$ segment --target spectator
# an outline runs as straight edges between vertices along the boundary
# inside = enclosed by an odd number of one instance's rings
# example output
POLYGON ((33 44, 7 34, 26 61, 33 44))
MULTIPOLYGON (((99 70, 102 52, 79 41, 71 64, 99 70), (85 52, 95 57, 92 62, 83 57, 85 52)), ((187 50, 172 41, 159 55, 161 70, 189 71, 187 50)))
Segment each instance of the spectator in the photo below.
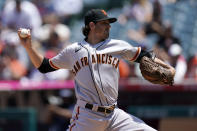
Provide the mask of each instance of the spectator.
POLYGON ((170 23, 166 23, 164 31, 164 34, 162 35, 160 35, 159 40, 157 42, 157 47, 158 45, 161 49, 162 47, 167 53, 168 51, 168 50, 172 44, 176 44, 180 45, 180 40, 175 36, 174 36, 172 28, 172 25, 170 23))
POLYGON ((120 60, 119 67, 120 78, 128 78, 130 74, 130 68, 128 63, 122 60, 120 60))
POLYGON ((162 19, 162 7, 159 1, 157 0, 155 0, 153 3, 153 17, 151 21, 145 25, 145 31, 146 35, 152 34, 156 34, 160 36, 163 35, 164 31, 164 29, 162 19))
POLYGON ((38 32, 39 36, 38 38, 44 46, 44 50, 46 51, 51 50, 53 50, 55 54, 54 55, 56 55, 56 53, 60 51, 63 47, 67 46, 71 43, 69 42, 70 38, 70 31, 69 27, 63 24, 58 23, 56 24, 46 24, 42 26, 38 32))
POLYGON ((1 56, 2 60, 1 67, 2 67, 1 72, 1 76, 2 74, 3 79, 10 80, 18 80, 24 76, 25 76, 25 75, 27 71, 27 70, 23 64, 18 60, 18 54, 17 56, 16 46, 11 44, 11 43, 5 46, 1 56), (10 51, 8 50, 12 49, 12 51, 10 51))
POLYGON ((3 18, 3 23, 4 27, 12 28, 12 29, 16 30, 20 28, 28 28, 32 29, 33 33, 33 35, 36 35, 36 30, 41 26, 42 22, 42 20, 39 12, 37 8, 34 4, 29 1, 13 0, 9 0, 11 1, 7 1, 3 10, 2 16, 3 18))
POLYGON ((49 113, 47 118, 49 126, 49 130, 52 131, 62 131, 67 129, 69 124, 70 124, 70 119, 72 116, 72 111, 74 108, 74 92, 72 90, 64 89, 59 91, 59 96, 50 96, 48 100, 49 102, 48 108, 49 112, 47 113, 49 113))
POLYGON ((130 0, 130 4, 125 5, 123 8, 123 16, 127 18, 125 19, 129 19, 128 20, 133 18, 139 22, 142 23, 146 23, 151 21, 152 19, 152 14, 153 10, 152 3, 151 3, 147 0, 130 0))
POLYGON ((128 39, 130 39, 138 42, 139 43, 145 43, 145 45, 149 44, 146 39, 146 31, 144 27, 144 25, 145 25, 151 22, 152 20, 153 11, 153 7, 151 2, 147 0, 132 0, 129 5, 125 5, 123 8, 123 12, 119 17, 120 20, 118 21, 122 24, 126 24, 130 25, 127 32, 128 39))
MULTIPOLYGON (((66 25, 58 23, 54 24, 46 24, 42 26, 41 27, 38 31, 38 39, 43 46, 42 51, 46 58, 51 58, 54 56, 66 46, 67 46, 71 43, 69 42, 70 38, 70 30, 66 25)), ((30 76, 29 78, 33 80, 62 80, 71 79, 72 76, 71 75, 69 70, 63 69, 58 70, 54 72, 51 72, 46 74, 42 74, 38 71, 34 69, 30 72, 30 76)))
POLYGON ((176 73, 174 77, 174 82, 175 84, 179 83, 183 81, 185 77, 187 69, 187 64, 186 60, 182 54, 182 49, 180 45, 176 44, 172 44, 169 49, 170 60, 170 64, 174 67, 175 67, 176 73))
POLYGON ((9 79, 14 80, 12 79, 18 80, 24 76, 26 75, 28 67, 29 61, 27 58, 28 56, 25 54, 24 53, 25 50, 19 46, 18 45, 19 40, 17 36, 17 33, 11 30, 5 29, 1 32, 0 36, 1 42, 0 44, 1 48, 1 58, 2 60, 1 69, 2 67, 1 72, 3 74, 1 74, 4 78, 2 79, 11 80, 9 79), (14 51, 10 51, 11 48, 14 51))
POLYGON ((193 55, 193 56, 189 58, 188 62, 187 66, 188 65, 186 76, 187 79, 192 79, 197 80, 197 55, 193 55))
POLYGON ((68 24, 70 19, 69 18, 73 15, 79 14, 82 11, 83 7, 83 0, 53 0, 43 1, 33 0, 34 2, 38 7, 41 13, 44 20, 44 23, 48 23, 48 17, 51 17, 51 15, 55 15, 59 17, 61 22, 62 23, 68 24))

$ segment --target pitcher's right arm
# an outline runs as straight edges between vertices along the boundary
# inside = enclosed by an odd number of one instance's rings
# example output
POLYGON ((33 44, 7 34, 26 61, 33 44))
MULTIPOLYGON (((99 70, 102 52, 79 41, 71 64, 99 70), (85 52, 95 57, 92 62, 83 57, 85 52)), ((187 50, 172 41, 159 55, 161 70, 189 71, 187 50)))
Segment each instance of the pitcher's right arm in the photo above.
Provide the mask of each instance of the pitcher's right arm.
POLYGON ((27 53, 28 53, 28 57, 29 56, 31 61, 35 67, 36 68, 41 72, 44 73, 50 72, 55 70, 57 69, 52 68, 49 63, 49 59, 45 58, 34 48, 33 48, 31 40, 31 33, 29 32, 27 37, 25 38, 20 37, 21 29, 18 30, 18 34, 20 41, 21 45, 25 48, 27 53))

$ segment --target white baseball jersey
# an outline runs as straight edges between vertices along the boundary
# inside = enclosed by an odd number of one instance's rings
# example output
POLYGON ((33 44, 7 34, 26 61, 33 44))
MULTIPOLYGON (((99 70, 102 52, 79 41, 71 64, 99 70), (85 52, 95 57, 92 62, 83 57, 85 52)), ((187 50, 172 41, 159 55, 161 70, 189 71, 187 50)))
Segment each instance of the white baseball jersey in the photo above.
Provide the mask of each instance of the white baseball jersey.
POLYGON ((79 43, 75 43, 67 47, 61 52, 56 56, 50 60, 50 64, 52 67, 57 69, 62 68, 71 69, 75 77, 75 89, 77 101, 68 130, 69 131, 132 131, 157 131, 151 127, 147 125, 141 120, 131 115, 116 107, 112 113, 107 114, 102 112, 98 112, 98 106, 103 106, 108 107, 113 105, 117 103, 118 93, 119 70, 118 69, 120 59, 125 59, 131 61, 135 61, 139 55, 141 51, 141 47, 134 47, 125 41, 112 39, 108 39, 95 45, 89 44, 85 40, 79 43), (94 105, 91 110, 86 108, 87 103, 94 105))
POLYGON ((135 61, 141 51, 141 47, 134 47, 125 41, 112 39, 108 39, 95 45, 89 44, 85 40, 81 42, 73 44, 67 47, 61 52, 56 56, 49 61, 52 67, 57 69, 61 68, 70 69, 75 76, 75 91, 77 99, 79 99, 93 104, 97 104, 101 106, 107 106, 111 105, 116 104, 118 96, 118 90, 119 72, 118 67, 120 59, 125 59, 131 61, 135 61))

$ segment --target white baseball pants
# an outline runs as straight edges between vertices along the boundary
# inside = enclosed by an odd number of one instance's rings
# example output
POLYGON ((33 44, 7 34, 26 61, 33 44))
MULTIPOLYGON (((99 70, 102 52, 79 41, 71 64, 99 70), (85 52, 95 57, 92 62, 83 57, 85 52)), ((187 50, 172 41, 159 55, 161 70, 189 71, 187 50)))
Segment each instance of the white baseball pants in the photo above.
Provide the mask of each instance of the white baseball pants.
POLYGON ((75 106, 75 107, 69 128, 67 131, 157 131, 143 122, 143 121, 136 117, 129 114, 118 108, 116 108, 113 110, 115 111, 110 114, 106 114, 98 112, 93 111, 89 109, 87 109, 78 105, 75 106))

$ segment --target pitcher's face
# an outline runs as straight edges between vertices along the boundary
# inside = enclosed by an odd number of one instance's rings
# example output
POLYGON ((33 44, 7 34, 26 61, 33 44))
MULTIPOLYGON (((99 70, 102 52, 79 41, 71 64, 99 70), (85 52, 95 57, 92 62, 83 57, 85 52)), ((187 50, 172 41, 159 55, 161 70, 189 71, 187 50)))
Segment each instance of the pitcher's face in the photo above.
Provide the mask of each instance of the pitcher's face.
POLYGON ((97 37, 98 38, 102 40, 104 40, 108 38, 109 37, 110 27, 111 29, 110 22, 107 20, 102 20, 104 21, 100 21, 95 24, 95 34, 97 37))

